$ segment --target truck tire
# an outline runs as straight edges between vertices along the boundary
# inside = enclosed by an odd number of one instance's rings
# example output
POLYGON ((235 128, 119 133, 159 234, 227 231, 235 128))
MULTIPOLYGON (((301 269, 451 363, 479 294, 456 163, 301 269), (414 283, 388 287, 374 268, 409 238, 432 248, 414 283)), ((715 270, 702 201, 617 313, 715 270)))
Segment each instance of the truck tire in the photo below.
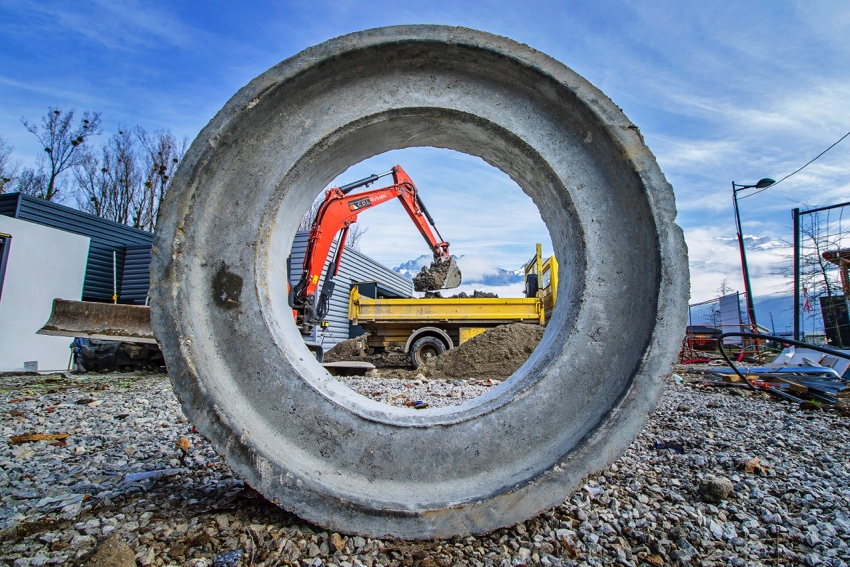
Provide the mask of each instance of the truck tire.
POLYGON ((423 539, 482 533, 516 523, 564 501, 586 476, 612 463, 637 435, 661 393, 687 322, 688 266, 683 234, 677 225, 674 195, 638 130, 607 97, 566 66, 529 47, 504 38, 464 28, 425 25, 382 28, 350 34, 310 48, 263 73, 236 94, 199 134, 180 164, 161 208, 152 254, 152 322, 184 413, 240 477, 274 503, 328 529, 382 538, 423 539), (509 175, 535 201, 546 224, 563 274, 558 283, 558 299, 539 347, 513 376, 485 395, 453 408, 416 410, 379 404, 360 396, 331 378, 305 347, 287 302, 286 263, 300 218, 323 187, 353 164, 387 151, 417 146, 444 147, 480 157, 509 175))
POLYGON ((524 294, 526 298, 531 298, 536 297, 539 290, 538 279, 538 274, 527 274, 526 278, 524 294))
POLYGON ((447 350, 446 345, 439 338, 431 336, 426 336, 415 341, 412 346, 410 352, 410 357, 414 367, 418 368, 426 363, 430 359, 440 355, 447 350))

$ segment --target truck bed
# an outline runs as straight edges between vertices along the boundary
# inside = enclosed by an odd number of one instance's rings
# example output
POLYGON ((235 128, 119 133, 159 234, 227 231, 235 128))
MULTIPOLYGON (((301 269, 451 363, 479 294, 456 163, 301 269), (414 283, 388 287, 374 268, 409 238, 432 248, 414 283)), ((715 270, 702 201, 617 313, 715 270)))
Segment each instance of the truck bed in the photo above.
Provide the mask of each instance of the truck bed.
POLYGON ((424 299, 368 299, 352 292, 349 313, 353 324, 362 324, 366 322, 415 322, 420 324, 454 322, 472 325, 476 323, 511 322, 544 323, 543 304, 540 298, 446 298, 424 299))
POLYGON ((539 298, 444 298, 422 299, 373 299, 362 297, 355 286, 350 295, 349 312, 350 322, 369 331, 367 346, 371 349, 382 349, 393 346, 403 348, 406 353, 415 338, 426 335, 440 335, 447 348, 453 348, 478 334, 496 326, 513 323, 545 324, 544 302, 539 298))

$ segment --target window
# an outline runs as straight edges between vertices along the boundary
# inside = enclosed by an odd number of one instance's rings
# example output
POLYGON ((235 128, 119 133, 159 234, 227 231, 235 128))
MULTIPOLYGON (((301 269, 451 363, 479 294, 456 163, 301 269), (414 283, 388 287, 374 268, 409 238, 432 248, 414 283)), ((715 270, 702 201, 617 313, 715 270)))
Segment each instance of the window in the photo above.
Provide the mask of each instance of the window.
POLYGON ((0 300, 2 297, 2 292, 6 269, 7 261, 12 237, 8 234, 0 233, 0 300))

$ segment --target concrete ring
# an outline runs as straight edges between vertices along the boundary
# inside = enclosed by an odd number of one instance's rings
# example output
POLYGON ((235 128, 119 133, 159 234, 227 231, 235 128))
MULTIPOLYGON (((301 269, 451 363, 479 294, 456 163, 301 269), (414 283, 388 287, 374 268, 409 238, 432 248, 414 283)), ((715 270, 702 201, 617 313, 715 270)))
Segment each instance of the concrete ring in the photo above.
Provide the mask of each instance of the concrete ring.
POLYGON ((564 65, 530 48, 501 37, 467 29, 438 26, 398 26, 349 34, 306 50, 265 72, 237 93, 198 136, 183 159, 161 211, 152 258, 152 322, 185 414, 238 474, 269 499, 308 520, 336 530, 376 537, 423 539, 482 533, 518 522, 563 501, 585 476, 610 464, 634 438, 656 404, 684 330, 688 293, 688 268, 683 235, 675 223, 674 195, 637 129, 607 97, 564 65), (286 296, 286 261, 299 219, 319 190, 351 165, 383 152, 413 146, 434 146, 476 155, 511 176, 536 203, 548 228, 560 264, 559 301, 539 348, 512 378, 485 395, 458 407, 421 411, 386 406, 357 395, 328 376, 311 357, 294 325, 286 296))

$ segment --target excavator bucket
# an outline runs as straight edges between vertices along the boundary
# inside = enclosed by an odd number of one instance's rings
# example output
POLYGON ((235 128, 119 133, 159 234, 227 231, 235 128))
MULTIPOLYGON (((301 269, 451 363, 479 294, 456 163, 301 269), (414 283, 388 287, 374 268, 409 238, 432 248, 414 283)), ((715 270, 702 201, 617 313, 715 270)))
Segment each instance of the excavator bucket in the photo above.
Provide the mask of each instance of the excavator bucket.
POLYGON ((52 312, 48 321, 37 333, 44 335, 54 335, 126 342, 148 343, 156 344, 150 321, 150 309, 145 306, 126 305, 54 299, 52 312))
POLYGON ((461 284, 462 278, 460 270, 454 258, 445 259, 441 258, 437 258, 429 267, 422 267, 420 273, 413 277, 414 286, 414 290, 422 292, 456 288, 461 284))

